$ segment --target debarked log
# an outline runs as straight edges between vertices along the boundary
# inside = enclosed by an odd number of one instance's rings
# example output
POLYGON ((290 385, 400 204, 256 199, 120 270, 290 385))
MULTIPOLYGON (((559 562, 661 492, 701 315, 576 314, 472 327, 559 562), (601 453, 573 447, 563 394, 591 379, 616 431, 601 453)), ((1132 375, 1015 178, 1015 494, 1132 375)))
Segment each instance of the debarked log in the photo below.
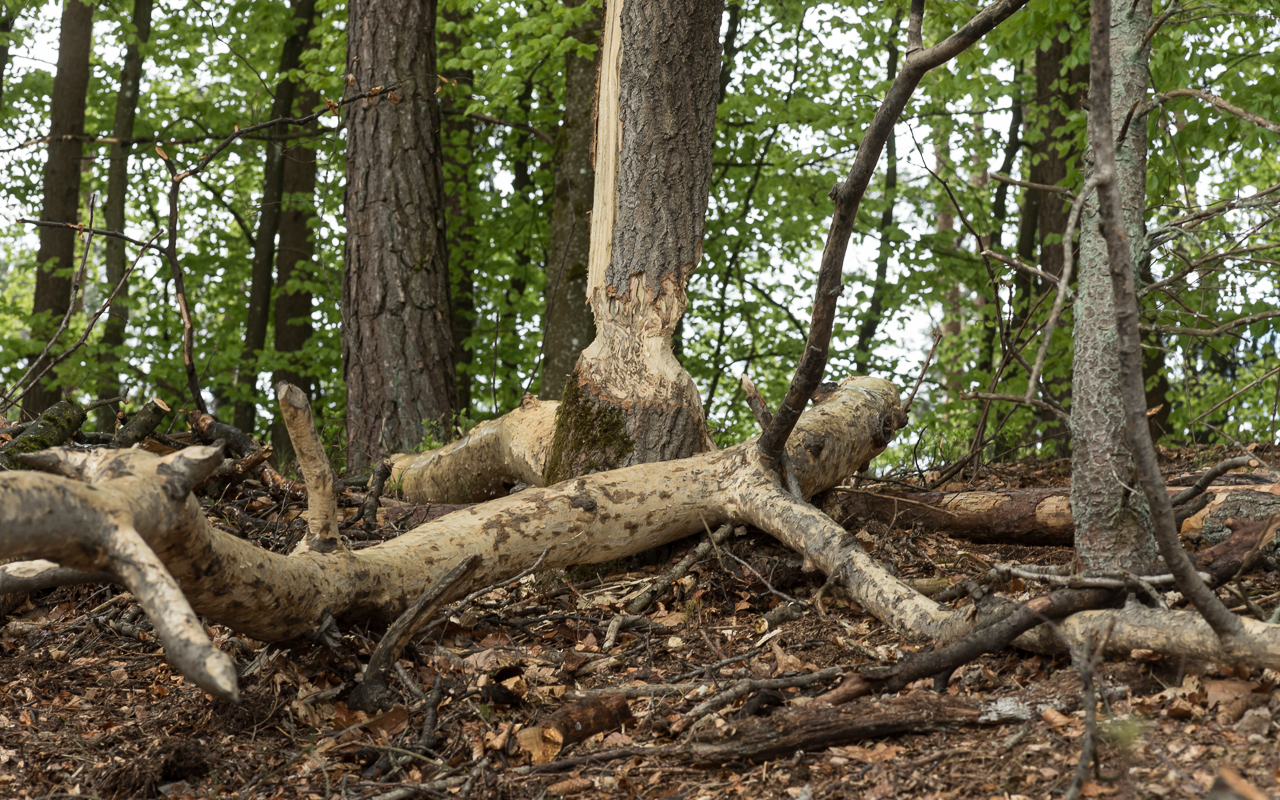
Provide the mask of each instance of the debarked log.
MULTIPOLYGON (((146 592, 129 582, 144 576, 115 557, 144 545, 165 571, 157 580, 174 582, 196 613, 263 641, 323 640, 337 621, 375 620, 389 624, 441 574, 469 555, 478 554, 484 561, 456 595, 510 577, 533 562, 548 547, 547 567, 606 561, 631 555, 735 518, 753 522, 769 532, 814 548, 813 560, 826 570, 872 570, 871 583, 885 583, 871 593, 853 590, 864 607, 910 629, 921 613, 931 619, 915 631, 932 636, 952 614, 882 571, 861 552, 857 567, 846 566, 847 556, 862 551, 856 540, 806 503, 781 489, 750 441, 732 448, 673 462, 650 464, 576 478, 548 488, 531 489, 450 514, 377 546, 357 551, 273 553, 210 526, 189 488, 221 455, 215 447, 194 447, 159 458, 141 451, 43 452, 43 467, 62 475, 25 472, 0 475, 0 558, 50 559, 69 569, 110 572, 132 589, 153 620, 167 610, 146 605, 146 592), (778 531, 775 526, 799 521, 805 531, 778 531), (113 543, 121 531, 129 541, 129 549, 113 543)), ((827 400, 806 413, 790 440, 788 456, 804 498, 835 485, 863 467, 888 444, 902 419, 896 387, 880 379, 852 378, 827 400)), ((211 691, 229 693, 220 683, 225 671, 199 678, 201 656, 179 661, 179 650, 191 642, 170 642, 157 624, 169 655, 183 672, 211 691)), ((189 632, 194 618, 179 608, 170 629, 189 632)))

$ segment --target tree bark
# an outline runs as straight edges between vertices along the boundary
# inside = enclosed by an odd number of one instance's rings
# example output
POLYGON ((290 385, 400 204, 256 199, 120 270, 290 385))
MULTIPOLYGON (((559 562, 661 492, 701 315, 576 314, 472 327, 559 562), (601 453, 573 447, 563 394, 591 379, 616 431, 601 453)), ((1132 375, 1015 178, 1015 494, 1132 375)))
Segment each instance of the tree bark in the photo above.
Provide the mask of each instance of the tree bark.
MULTIPOLYGON (((1033 147, 1028 181, 1045 185, 1059 185, 1066 177, 1071 154, 1062 151, 1071 136, 1059 130, 1068 123, 1067 112, 1079 109, 1084 84, 1088 79, 1088 63, 1083 63, 1064 72, 1063 62, 1073 51, 1074 39, 1063 44, 1055 37, 1047 50, 1036 49, 1035 61, 1036 107, 1040 137, 1033 147)), ((1027 193, 1036 195, 1037 231, 1040 247, 1040 268, 1052 276, 1060 275, 1064 266, 1061 239, 1067 227, 1067 208, 1062 196, 1031 188, 1027 193)))
POLYGON ((359 91, 398 84, 394 98, 385 94, 345 106, 345 120, 348 131, 345 206, 348 231, 343 286, 343 356, 347 393, 348 468, 357 468, 390 452, 413 450, 433 430, 450 422, 456 400, 443 191, 439 104, 436 99, 435 0, 357 0, 349 5, 348 68, 359 91))
MULTIPOLYGON (((587 281, 591 231, 590 213, 592 206, 595 178, 592 155, 593 133, 593 95, 601 50, 597 49, 595 59, 580 58, 574 51, 565 55, 565 108, 563 121, 556 139, 555 162, 555 183, 548 252, 540 396, 545 399, 558 399, 564 394, 565 382, 584 348, 595 339, 596 333, 592 311, 587 302, 587 281)), ((600 16, 597 12, 590 22, 574 31, 574 38, 583 43, 597 42, 600 36, 600 16)), ((579 6, 583 0, 566 0, 566 5, 579 6)))
MULTIPOLYGON (((450 279, 452 355, 456 372, 456 397, 454 410, 457 415, 467 414, 471 408, 472 380, 469 369, 474 361, 474 348, 466 341, 471 337, 475 324, 475 273, 480 267, 480 251, 477 239, 473 193, 478 192, 477 152, 483 141, 483 134, 477 131, 476 122, 466 115, 467 102, 473 91, 474 74, 472 70, 445 73, 446 82, 440 90, 442 148, 444 179, 444 210, 450 279)), ((465 45, 456 30, 439 33, 438 44, 441 63, 460 53, 465 45)), ((441 12, 441 19, 466 27, 474 13, 447 3, 441 12)))
MULTIPOLYGON (((263 190, 260 205, 259 223, 254 242, 244 341, 236 382, 240 395, 235 402, 234 425, 252 436, 257 410, 257 362, 265 346, 272 290, 276 283, 273 271, 283 203, 286 140, 268 138, 265 147, 263 190)), ((280 78, 270 112, 272 120, 293 115, 297 86, 288 74, 298 68, 312 27, 316 0, 294 0, 293 31, 286 39, 282 47, 279 71, 280 78)), ((271 132, 282 134, 289 128, 282 123, 271 132)))
MULTIPOLYGON (((83 145, 80 141, 64 141, 63 137, 83 136, 92 44, 93 7, 74 0, 66 0, 61 19, 57 71, 53 84, 53 95, 50 107, 50 139, 44 175, 44 193, 41 220, 75 224, 78 216, 83 145)), ((40 227, 32 316, 54 317, 54 325, 35 324, 31 337, 38 343, 47 339, 70 306, 77 234, 73 230, 40 227)), ((52 386, 53 375, 30 386, 24 397, 23 413, 31 418, 59 400, 60 392, 52 386)), ((38 372, 48 363, 47 358, 33 365, 38 372)))
MULTIPOLYGON (((135 0, 132 19, 136 39, 127 45, 120 78, 112 135, 118 141, 111 146, 104 219, 105 229, 124 232, 129 183, 128 168, 132 145, 123 141, 133 136, 143 64, 140 46, 150 39, 153 0, 135 0)), ((129 288, 126 282, 111 302, 103 322, 100 348, 106 362, 98 389, 99 400, 124 395, 116 368, 112 364, 121 356, 129 314, 128 302, 129 288)), ((108 293, 122 281, 128 266, 126 244, 123 240, 107 238, 104 246, 105 254, 106 286, 108 293)), ((107 405, 98 410, 97 423, 98 430, 109 432, 114 429, 116 419, 114 410, 107 405)))
MULTIPOLYGON (((1084 571, 1129 571, 1141 575, 1154 568, 1157 556, 1149 508, 1137 481, 1123 402, 1116 320, 1106 244, 1100 232, 1097 201, 1088 200, 1081 222, 1080 264, 1073 337, 1075 345, 1072 396, 1073 459, 1071 504, 1076 526, 1075 546, 1084 571)), ((1147 84, 1147 47, 1140 47, 1150 23, 1151 0, 1139 0, 1137 4, 1117 3, 1111 20, 1115 73, 1112 85, 1115 108, 1127 109, 1143 98, 1147 84)), ((1119 188, 1130 246, 1140 249, 1145 239, 1146 126, 1132 125, 1122 149, 1117 155, 1119 188)), ((1125 117, 1121 113, 1113 122, 1117 135, 1125 117)))
MULTIPOLYGON (((274 309, 274 351, 283 356, 300 352, 315 331, 310 319, 313 295, 304 289, 288 290, 289 281, 298 273, 303 277, 315 254, 311 222, 316 219, 316 192, 317 150, 302 139, 283 153, 282 204, 278 226, 279 235, 276 258, 276 295, 274 309)), ((275 464, 282 465, 293 459, 294 449, 282 416, 276 415, 272 421, 271 435, 275 464)), ((284 381, 298 387, 308 399, 312 400, 313 382, 294 367, 286 366, 273 372, 273 385, 284 381)), ((309 114, 321 105, 320 95, 312 89, 301 92, 296 114, 309 114)), ((318 129, 314 124, 305 130, 314 131, 318 129)))
MULTIPOLYGON (((830 490, 814 500, 822 511, 849 528, 869 520, 876 520, 902 530, 918 525, 931 532, 973 542, 1068 547, 1074 543, 1074 528, 1068 488, 1013 488, 984 491, 936 492, 830 490)), ((1202 535, 1208 542, 1217 542, 1228 535, 1227 520, 1260 521, 1280 512, 1280 485, 1218 486, 1208 492, 1207 504, 1184 520, 1180 529, 1183 536, 1202 535)), ((1182 490, 1170 486, 1170 495, 1182 490)))
POLYGON ((597 326, 597 337, 582 354, 568 380, 547 467, 548 485, 574 476, 626 465, 683 458, 711 446, 698 390, 671 351, 671 338, 687 304, 686 282, 700 260, 711 173, 716 101, 719 91, 722 1, 659 0, 610 4, 606 11, 597 106, 596 171, 587 291, 597 326))

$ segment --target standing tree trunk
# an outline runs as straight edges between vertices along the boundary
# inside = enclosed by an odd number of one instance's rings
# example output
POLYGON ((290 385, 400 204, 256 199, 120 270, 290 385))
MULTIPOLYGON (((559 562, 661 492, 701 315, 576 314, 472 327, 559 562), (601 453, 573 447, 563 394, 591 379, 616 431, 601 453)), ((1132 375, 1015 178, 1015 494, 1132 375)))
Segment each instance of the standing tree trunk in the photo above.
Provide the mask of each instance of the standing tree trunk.
MULTIPOLYGON (((290 291, 287 285, 296 272, 304 272, 315 254, 311 223, 316 217, 316 197, 317 151, 304 140, 284 151, 282 185, 283 202, 279 222, 278 251, 276 257, 276 295, 274 309, 274 350, 281 355, 300 352, 314 331, 310 319, 312 294, 302 289, 290 291)), ((277 465, 292 461, 294 449, 281 414, 276 414, 272 421, 271 439, 277 465)), ((310 401, 313 387, 311 379, 289 366, 273 372, 272 385, 282 380, 299 387, 310 401)), ((301 93, 295 116, 310 114, 322 104, 319 94, 312 89, 301 93)), ((314 132, 319 128, 314 123, 303 130, 314 132)))
POLYGON ((347 392, 348 466, 361 466, 387 453, 413 449, 436 427, 448 423, 453 413, 456 381, 454 372, 440 136, 440 109, 436 99, 435 0, 354 0, 349 4, 348 67, 358 91, 398 84, 393 98, 385 94, 347 105, 346 263, 343 282, 343 358, 347 392))
MULTIPOLYGON (((83 136, 92 39, 93 7, 76 0, 66 0, 61 19, 58 60, 50 111, 50 139, 44 175, 44 194, 41 220, 75 223, 78 215, 83 142, 64 138, 83 136)), ((42 324, 37 318, 31 336, 37 343, 47 339, 71 304, 76 234, 73 230, 40 227, 37 266, 32 316, 54 317, 53 324, 42 324)), ((59 400, 59 392, 53 388, 51 376, 32 385, 24 397, 23 410, 27 416, 37 415, 59 400)), ((33 364, 35 374, 45 367, 47 359, 33 364)))
MULTIPOLYGON (((104 218, 106 229, 116 231, 124 231, 129 181, 128 168, 132 145, 125 141, 133 137, 143 62, 140 46, 150 39, 153 0, 135 0, 132 21, 136 38, 127 45, 120 78, 112 135, 117 141, 111 145, 104 218)), ((106 362, 98 389, 100 400, 122 395, 118 372, 113 365, 121 354, 129 314, 128 303, 128 286, 126 282, 111 303, 102 327, 101 351, 106 362)), ((108 237, 104 244, 107 292, 123 280, 127 266, 126 242, 108 237)), ((115 423, 115 413, 110 406, 99 408, 97 426, 100 431, 112 431, 115 423)))
MULTIPOLYGON (((1101 234, 1096 199, 1086 204, 1081 225, 1080 264, 1074 323, 1075 360, 1072 393, 1073 454, 1071 492, 1077 555, 1085 572, 1125 570, 1142 575, 1155 565, 1156 553, 1149 507, 1138 485, 1122 399, 1118 343, 1107 248, 1101 234)), ((1137 0, 1136 4, 1116 3, 1112 14, 1113 106, 1125 110, 1144 97, 1147 84, 1147 47, 1141 46, 1151 21, 1151 0, 1137 0)), ((1147 146, 1146 124, 1131 125, 1117 155, 1118 177, 1128 239, 1135 252, 1134 264, 1143 262, 1137 256, 1145 244, 1145 189, 1147 146)), ((1118 135, 1125 116, 1118 113, 1113 123, 1118 135)))
MULTIPOLYGON (((1064 145, 1071 138, 1070 134, 1059 130, 1068 123, 1067 112, 1080 109, 1081 85, 1088 80, 1088 64, 1084 63, 1064 72, 1063 63, 1072 52, 1074 40, 1063 43, 1054 38, 1048 50, 1037 49, 1035 59, 1036 103, 1040 124, 1039 137, 1034 144, 1028 181, 1046 185, 1057 185, 1067 177, 1070 154, 1062 152, 1064 145)), ((1036 195, 1037 231, 1040 243, 1040 268, 1054 277, 1062 273, 1063 263, 1062 236, 1066 230, 1067 218, 1066 203, 1061 195, 1035 190, 1028 190, 1036 195)))
POLYGON ((545 476, 548 485, 573 476, 634 464, 687 457, 711 446, 698 390, 671 351, 671 338, 687 304, 686 282, 700 260, 711 173, 721 48, 719 33, 723 3, 688 0, 610 3, 604 25, 597 107, 596 170, 587 292, 597 327, 596 338, 580 357, 566 385, 545 476))
MULTIPOLYGON (((467 101, 473 93, 474 71, 468 70, 448 71, 440 88, 442 154, 444 175, 444 211, 450 279, 452 355, 456 372, 456 397, 454 409, 459 416, 470 411, 472 379, 470 369, 474 359, 474 348, 467 343, 475 326, 475 272, 481 268, 480 251, 476 234, 475 193, 479 192, 480 175, 475 164, 484 158, 477 152, 484 144, 484 135, 477 130, 477 123, 466 115, 467 101)), ((441 9, 441 19, 455 24, 438 33, 437 44, 441 63, 460 56, 466 43, 458 32, 470 29, 474 10, 457 8, 452 2, 441 9)))
MULTIPOLYGON (((288 131, 288 126, 282 124, 271 130, 265 146, 263 190, 259 223, 254 243, 242 362, 236 380, 242 394, 235 402, 234 425, 241 430, 252 435, 257 410, 256 401, 257 363, 261 350, 265 347, 272 290, 275 285, 273 267, 282 209, 286 140, 278 137, 288 131)), ((314 18, 315 0, 294 0, 294 29, 284 42, 281 53, 278 84, 270 113, 272 119, 292 116, 298 87, 288 75, 300 66, 300 59, 307 42, 314 18)))
MULTIPOLYGON (((564 117, 556 142, 556 172, 547 266, 540 397, 554 399, 563 396, 565 381, 585 346, 595 339, 596 331, 591 309, 587 302, 587 282, 591 229, 590 217, 595 179, 592 161, 593 126, 593 96, 601 49, 597 49, 595 60, 583 58, 572 52, 565 55, 566 84, 564 117)), ((593 42, 599 39, 600 18, 598 12, 589 23, 573 32, 579 42, 593 42)), ((583 0, 566 0, 566 5, 579 6, 583 0)))
POLYGON ((17 9, 11 9, 6 2, 3 10, 0 14, 0 107, 2 107, 3 101, 4 84, 7 76, 7 69, 10 59, 10 38, 17 15, 17 9))

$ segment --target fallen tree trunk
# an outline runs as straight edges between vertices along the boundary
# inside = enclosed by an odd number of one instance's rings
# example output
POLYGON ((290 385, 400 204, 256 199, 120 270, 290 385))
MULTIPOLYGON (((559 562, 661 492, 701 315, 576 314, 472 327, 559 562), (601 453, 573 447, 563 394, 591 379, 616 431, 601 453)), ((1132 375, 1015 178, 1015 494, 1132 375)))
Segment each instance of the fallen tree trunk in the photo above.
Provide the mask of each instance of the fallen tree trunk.
MULTIPOLYGON (((825 529, 807 531, 807 541, 832 536, 845 544, 816 545, 823 567, 836 569, 842 549, 856 542, 827 518, 780 489, 758 462, 753 441, 726 450, 668 463, 643 465, 574 479, 550 488, 532 489, 445 516, 378 546, 357 551, 273 553, 210 527, 189 488, 222 460, 217 448, 194 447, 159 459, 143 451, 43 452, 39 466, 77 479, 31 472, 0 474, 0 558, 55 558, 62 568, 110 572, 132 589, 153 619, 171 613, 173 630, 187 630, 181 620, 196 624, 192 611, 265 641, 324 640, 333 634, 335 621, 373 620, 390 623, 446 570, 471 553, 485 558, 469 582, 454 588, 459 594, 517 574, 550 546, 546 567, 606 561, 631 555, 737 517, 767 521, 763 509, 779 503, 805 507, 825 529), (191 607, 151 607, 111 555, 117 539, 136 535, 167 570, 157 580, 181 588, 191 607)), ((854 378, 821 405, 808 412, 793 441, 791 456, 804 497, 836 484, 863 467, 888 444, 901 418, 896 388, 881 379, 854 378)), ((170 655, 182 671, 207 690, 229 695, 234 691, 202 663, 218 651, 195 656, 188 642, 169 641, 156 621, 170 655)), ((874 567, 892 583, 894 603, 938 615, 939 607, 874 567)))
MULTIPOLYGON (((55 559, 62 568, 108 573, 129 588, 150 616, 172 662, 197 685, 223 697, 236 697, 235 674, 227 658, 209 643, 195 613, 264 641, 333 641, 337 623, 367 620, 390 623, 451 567, 476 554, 484 559, 468 581, 454 586, 454 596, 512 577, 548 551, 546 567, 606 561, 631 555, 732 519, 755 525, 800 552, 869 613, 907 636, 949 643, 980 623, 970 608, 952 609, 924 597, 874 562, 853 535, 804 500, 862 470, 886 446, 904 420, 895 387, 881 379, 851 378, 803 416, 788 444, 787 459, 797 494, 782 487, 751 441, 717 452, 586 476, 461 509, 375 547, 350 552, 336 539, 332 553, 304 545, 285 557, 211 527, 190 488, 222 463, 218 447, 194 447, 159 458, 142 450, 48 451, 21 457, 28 465, 60 473, 14 472, 0 475, 0 558, 55 559)), ((1225 652, 1192 613, 1124 610, 1075 615, 1057 629, 1077 643, 1095 629, 1094 618, 1121 621, 1111 641, 1170 654, 1193 652, 1205 659, 1280 668, 1280 625, 1250 625, 1249 648, 1225 652)), ((1020 644, 1041 652, 1061 650, 1061 640, 1041 628, 1021 636, 1020 644)), ((7 591, 4 580, 24 565, 0 566, 0 593, 7 591)))
MULTIPOLYGON (((823 493, 814 502, 825 513, 846 525, 858 520, 879 520, 899 529, 919 525, 929 531, 979 543, 1072 547, 1074 527, 1067 488, 1021 488, 959 492, 929 492, 852 490, 841 487, 823 493)), ((1180 528, 1183 535, 1203 534, 1211 543, 1227 536, 1226 519, 1260 521, 1280 512, 1280 484, 1214 487, 1206 493, 1211 496, 1206 507, 1186 519, 1180 528)), ((1171 495, 1183 490, 1178 487, 1169 487, 1171 495)))

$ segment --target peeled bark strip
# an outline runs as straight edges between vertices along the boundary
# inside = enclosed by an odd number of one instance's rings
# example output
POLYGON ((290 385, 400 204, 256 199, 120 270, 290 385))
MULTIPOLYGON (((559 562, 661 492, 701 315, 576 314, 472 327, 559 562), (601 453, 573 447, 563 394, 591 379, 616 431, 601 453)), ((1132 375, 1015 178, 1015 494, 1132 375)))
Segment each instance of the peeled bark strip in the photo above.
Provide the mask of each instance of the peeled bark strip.
POLYGON ((596 338, 581 356, 566 385, 546 474, 548 485, 578 475, 635 464, 683 458, 708 448, 709 440, 699 392, 670 349, 672 336, 687 304, 686 281, 700 261, 710 179, 721 48, 719 33, 723 3, 686 0, 631 1, 607 4, 598 92, 594 198, 587 294, 596 322, 596 338))

